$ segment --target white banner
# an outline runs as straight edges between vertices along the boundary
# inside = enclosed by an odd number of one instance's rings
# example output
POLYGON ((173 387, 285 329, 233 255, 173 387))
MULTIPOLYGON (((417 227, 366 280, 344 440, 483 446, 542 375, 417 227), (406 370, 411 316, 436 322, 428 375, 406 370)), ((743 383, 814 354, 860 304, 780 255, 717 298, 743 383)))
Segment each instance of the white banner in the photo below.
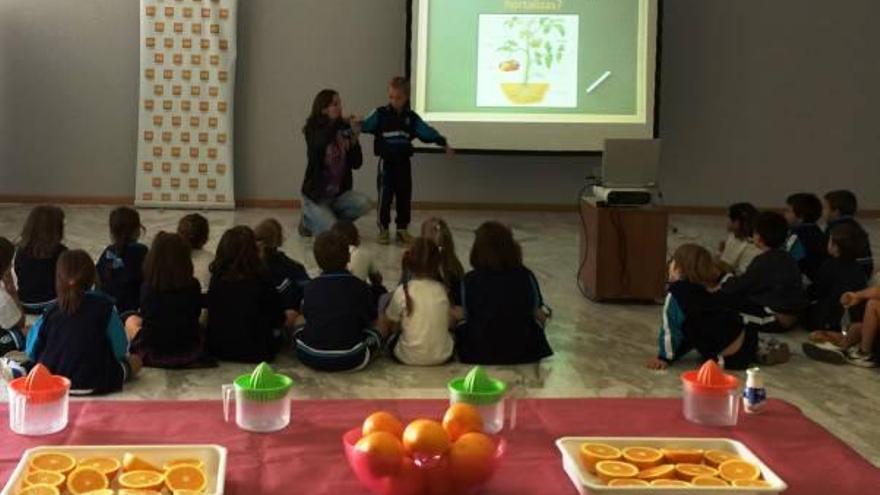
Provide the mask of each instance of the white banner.
POLYGON ((206 208, 234 208, 233 165, 233 105, 236 51, 236 26, 237 0, 141 0, 140 91, 136 205, 147 207, 206 208))

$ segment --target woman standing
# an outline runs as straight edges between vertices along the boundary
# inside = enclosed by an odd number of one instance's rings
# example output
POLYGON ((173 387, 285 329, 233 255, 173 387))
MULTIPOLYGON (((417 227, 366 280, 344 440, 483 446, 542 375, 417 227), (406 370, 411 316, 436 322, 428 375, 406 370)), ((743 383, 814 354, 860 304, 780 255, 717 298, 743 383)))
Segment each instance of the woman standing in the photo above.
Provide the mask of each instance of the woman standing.
POLYGON ((325 89, 318 93, 314 100, 311 113, 303 129, 306 140, 308 161, 302 188, 303 202, 303 219, 299 228, 299 234, 306 237, 329 230, 338 220, 354 221, 371 210, 370 200, 364 195, 352 190, 352 171, 361 167, 363 160, 362 150, 358 141, 359 131, 352 128, 351 122, 358 122, 354 116, 343 120, 341 98, 335 90, 325 89))

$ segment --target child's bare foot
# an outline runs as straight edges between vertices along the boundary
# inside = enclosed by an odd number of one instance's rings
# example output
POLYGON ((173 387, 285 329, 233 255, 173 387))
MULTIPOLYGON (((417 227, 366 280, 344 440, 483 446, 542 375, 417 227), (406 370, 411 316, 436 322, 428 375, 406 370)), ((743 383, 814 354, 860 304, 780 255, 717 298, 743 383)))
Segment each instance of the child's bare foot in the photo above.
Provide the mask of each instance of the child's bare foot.
POLYGON ((664 370, 668 368, 668 363, 660 358, 653 358, 647 362, 645 366, 649 369, 656 370, 664 370))

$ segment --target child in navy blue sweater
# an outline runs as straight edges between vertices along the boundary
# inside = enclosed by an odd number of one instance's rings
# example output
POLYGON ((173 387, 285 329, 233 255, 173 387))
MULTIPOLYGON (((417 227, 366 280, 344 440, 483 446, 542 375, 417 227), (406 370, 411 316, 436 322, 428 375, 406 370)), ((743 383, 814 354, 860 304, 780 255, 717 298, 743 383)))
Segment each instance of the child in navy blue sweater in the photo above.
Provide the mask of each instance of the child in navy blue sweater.
POLYGON ((40 314, 56 300, 55 284, 55 272, 58 258, 67 248, 62 242, 64 235, 64 212, 58 206, 42 205, 33 208, 29 214, 21 233, 14 260, 14 267, 20 300, 26 313, 31 314, 40 314))
POLYGON ((827 236, 817 224, 822 215, 822 204, 818 197, 810 193, 797 193, 787 197, 784 215, 790 227, 790 232, 785 247, 795 260, 804 275, 810 282, 814 281, 819 269, 828 257, 827 246, 827 236))
POLYGON ((433 143, 445 148, 448 155, 454 153, 445 138, 436 130, 424 122, 419 115, 412 110, 409 103, 410 93, 409 83, 405 78, 395 77, 390 81, 388 91, 390 104, 378 108, 363 121, 360 127, 361 132, 375 135, 374 148, 375 155, 379 157, 379 174, 377 180, 379 196, 379 242, 387 245, 390 241, 389 228, 391 220, 390 208, 393 201, 396 205, 396 240, 400 243, 409 243, 412 239, 407 230, 411 219, 412 175, 411 168, 411 157, 413 153, 412 140, 418 139, 426 143, 433 143))
POLYGON ((254 232, 260 252, 260 256, 268 271, 271 281, 281 298, 286 316, 285 327, 294 328, 296 319, 299 315, 304 288, 311 279, 302 264, 288 257, 280 248, 284 241, 282 225, 276 220, 271 218, 263 221, 256 227, 254 232))
POLYGON ((143 281, 143 264, 149 249, 138 241, 144 230, 137 211, 129 207, 118 207, 111 212, 109 219, 109 228, 113 243, 104 250, 97 263, 97 268, 101 290, 114 299, 116 307, 121 314, 138 310, 140 303, 140 292, 143 281))
POLYGON ((82 250, 66 251, 59 257, 56 280, 57 302, 51 305, 32 327, 27 338, 27 355, 32 362, 43 364, 55 374, 65 376, 71 380, 71 394, 105 394, 121 390, 124 382, 137 374, 141 366, 140 358, 128 355, 129 343, 120 317, 111 300, 101 293, 91 291, 96 279, 96 268, 89 255, 82 250))
POLYGON ((719 296, 710 292, 709 288, 717 286, 721 273, 707 249, 695 244, 685 244, 676 250, 669 265, 669 286, 663 309, 663 318, 658 339, 659 350, 656 358, 648 362, 647 366, 652 369, 663 369, 695 349, 704 360, 710 359, 722 361, 726 369, 744 369, 754 360, 758 341, 756 330, 746 327, 737 312, 726 307, 719 296))
MULTIPOLYGON (((845 190, 830 191, 824 196, 823 207, 823 214, 826 224, 826 234, 830 234, 831 230, 837 225, 846 223, 854 225, 866 232, 859 222, 855 218, 858 208, 858 204, 856 196, 851 191, 845 190)), ((858 254, 857 262, 861 265, 866 276, 870 280, 873 276, 874 264, 869 241, 867 247, 858 254)))
MULTIPOLYGON (((868 241, 867 234, 854 223, 840 223, 831 229, 827 248, 831 257, 825 261, 818 271, 814 282, 809 288, 808 294, 812 303, 807 313, 806 322, 807 329, 820 330, 841 331, 844 309, 840 302, 842 295, 848 292, 857 292, 866 288, 868 282, 862 266, 858 262, 859 254, 866 250, 868 241)), ((861 322, 864 311, 864 305, 856 305, 848 310, 849 320, 854 323, 861 322)))

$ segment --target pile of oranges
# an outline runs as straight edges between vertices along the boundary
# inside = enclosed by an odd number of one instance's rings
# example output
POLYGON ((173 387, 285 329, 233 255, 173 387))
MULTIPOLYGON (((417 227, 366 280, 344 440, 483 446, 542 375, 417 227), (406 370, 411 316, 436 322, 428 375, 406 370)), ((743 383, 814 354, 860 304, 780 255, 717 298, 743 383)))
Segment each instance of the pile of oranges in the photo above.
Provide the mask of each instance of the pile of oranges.
POLYGON ((597 443, 585 443, 580 448, 580 459, 584 468, 609 486, 620 487, 685 487, 689 486, 712 487, 770 487, 769 483, 762 479, 761 470, 755 465, 740 458, 734 453, 717 450, 685 449, 671 449, 636 446, 619 449, 609 445, 597 443))
POLYGON ((362 435, 354 447, 355 451, 366 458, 368 471, 374 478, 394 477, 414 467, 435 464, 441 461, 447 469, 448 481, 456 486, 472 486, 484 483, 491 477, 495 463, 496 443, 484 433, 483 420, 478 410, 470 405, 459 403, 448 408, 441 422, 428 419, 417 419, 404 426, 402 422, 392 414, 384 411, 376 412, 367 417, 362 426, 362 435))
POLYGON ((173 495, 195 495, 204 493, 207 485, 207 479, 202 461, 198 459, 180 459, 170 460, 160 467, 131 453, 126 453, 121 461, 112 457, 87 457, 78 460, 68 454, 57 452, 44 452, 34 456, 28 463, 28 469, 17 495, 58 495, 65 493, 72 495, 159 495, 169 493, 173 495))

